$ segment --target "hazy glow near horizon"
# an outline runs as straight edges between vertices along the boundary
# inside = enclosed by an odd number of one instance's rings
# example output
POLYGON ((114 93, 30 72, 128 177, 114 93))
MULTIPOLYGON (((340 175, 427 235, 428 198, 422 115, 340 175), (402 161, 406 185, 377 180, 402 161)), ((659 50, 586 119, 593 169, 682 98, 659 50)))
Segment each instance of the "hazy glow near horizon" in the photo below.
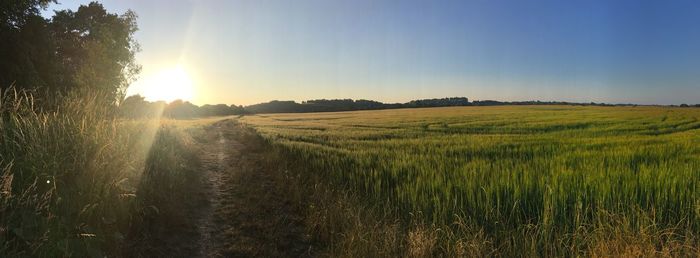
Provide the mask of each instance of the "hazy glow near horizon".
POLYGON ((191 101, 194 95, 195 89, 192 79, 188 73, 182 65, 178 65, 173 67, 165 68, 153 74, 147 74, 143 76, 144 77, 129 88, 129 95, 138 94, 143 96, 146 100, 153 101, 163 101, 170 102, 178 99, 186 101, 191 101))
MULTIPOLYGON (((106 0, 102 3, 109 11, 120 13, 132 8, 139 16, 136 37, 143 51, 136 58, 144 67, 140 79, 129 89, 128 94, 142 94, 151 99, 189 98, 194 104, 251 104, 273 100, 301 100, 321 98, 359 98, 401 103, 412 99, 461 96, 472 99, 525 100, 658 104, 700 103, 700 29, 700 1, 593 0, 589 1, 499 0, 378 1, 374 0, 340 1, 309 0, 289 1, 212 0, 208 1, 178 0, 166 1, 106 0), (181 64, 184 70, 167 76, 160 75, 172 68, 173 64, 181 64), (177 84, 188 80, 192 83, 177 84)), ((91 0, 59 0, 60 5, 51 5, 44 15, 49 17, 52 9, 75 9, 91 0)))

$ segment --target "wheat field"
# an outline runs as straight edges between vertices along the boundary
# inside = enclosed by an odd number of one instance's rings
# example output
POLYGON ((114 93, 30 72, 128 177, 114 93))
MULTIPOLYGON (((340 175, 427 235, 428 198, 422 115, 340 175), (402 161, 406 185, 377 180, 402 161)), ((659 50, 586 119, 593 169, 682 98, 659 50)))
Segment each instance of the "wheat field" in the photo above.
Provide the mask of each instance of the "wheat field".
POLYGON ((401 221, 412 221, 419 213, 422 223, 453 232, 457 224, 471 228, 453 238, 436 240, 448 246, 477 231, 493 249, 517 251, 539 255, 566 255, 595 252, 610 253, 606 248, 627 248, 631 245, 644 249, 644 241, 652 251, 672 253, 677 250, 697 252, 697 235, 700 229, 700 109, 659 107, 518 106, 462 107, 300 114, 278 114, 247 116, 241 120, 283 151, 288 158, 300 160, 308 170, 319 174, 330 183, 361 194, 363 201, 390 207, 401 221))

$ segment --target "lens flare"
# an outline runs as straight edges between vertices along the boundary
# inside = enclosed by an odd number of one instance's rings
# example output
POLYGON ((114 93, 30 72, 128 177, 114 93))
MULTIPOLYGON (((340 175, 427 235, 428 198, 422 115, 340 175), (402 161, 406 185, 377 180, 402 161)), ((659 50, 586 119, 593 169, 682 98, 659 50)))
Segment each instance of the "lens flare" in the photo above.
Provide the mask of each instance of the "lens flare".
POLYGON ((178 66, 170 68, 164 69, 153 76, 146 79, 145 85, 145 89, 143 93, 146 100, 153 101, 163 101, 170 102, 178 99, 187 101, 191 101, 194 93, 193 81, 187 71, 181 66, 178 66))

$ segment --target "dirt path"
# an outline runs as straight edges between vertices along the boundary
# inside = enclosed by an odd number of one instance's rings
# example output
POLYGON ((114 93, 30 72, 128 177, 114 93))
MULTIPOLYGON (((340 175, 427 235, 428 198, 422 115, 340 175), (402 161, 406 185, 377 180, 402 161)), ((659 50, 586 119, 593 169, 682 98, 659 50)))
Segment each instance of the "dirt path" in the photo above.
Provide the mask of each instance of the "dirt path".
POLYGON ((311 248, 303 226, 303 218, 279 186, 284 184, 278 172, 279 168, 271 158, 260 139, 232 120, 223 120, 212 125, 207 131, 201 157, 203 173, 202 191, 207 200, 200 207, 196 221, 199 233, 198 248, 200 257, 299 257, 310 256, 311 248))

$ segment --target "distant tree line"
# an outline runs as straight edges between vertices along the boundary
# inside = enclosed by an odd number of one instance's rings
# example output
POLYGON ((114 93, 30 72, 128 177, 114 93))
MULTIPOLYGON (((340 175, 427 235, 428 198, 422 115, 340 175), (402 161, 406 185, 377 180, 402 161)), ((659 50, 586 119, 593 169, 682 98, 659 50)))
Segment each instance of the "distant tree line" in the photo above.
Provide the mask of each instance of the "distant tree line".
POLYGON ((118 108, 122 117, 133 118, 146 118, 167 117, 181 119, 215 116, 241 115, 247 113, 243 106, 221 104, 213 105, 207 104, 202 106, 198 106, 187 101, 177 100, 168 103, 164 101, 158 101, 154 102, 146 101, 141 95, 133 95, 126 98, 118 108))
MULTIPOLYGON (((335 99, 328 100, 324 99, 304 101, 300 103, 292 101, 274 101, 247 106, 246 105, 245 110, 250 113, 287 113, 310 112, 323 112, 384 109, 409 108, 436 107, 463 106, 489 106, 512 105, 565 105, 588 106, 638 106, 635 104, 617 104, 597 103, 593 102, 587 103, 582 103, 555 101, 515 101, 511 102, 491 100, 479 100, 470 102, 467 97, 453 97, 451 98, 428 99, 414 100, 404 103, 385 103, 369 100, 335 99)), ((684 104, 680 107, 689 107, 689 105, 684 104)), ((700 107, 698 103, 695 107, 700 107)))
POLYGON ((507 102, 491 100, 482 100, 478 101, 475 101, 470 104, 473 106, 490 106, 513 105, 561 105, 584 106, 639 106, 636 104, 612 104, 591 102, 589 103, 565 102, 563 101, 517 101, 507 102))
POLYGON ((286 113, 309 112, 329 112, 342 111, 387 109, 406 108, 435 107, 458 106, 467 106, 471 104, 466 97, 456 97, 452 98, 426 99, 412 101, 404 103, 384 103, 376 101, 360 99, 361 100, 343 99, 326 99, 310 100, 299 103, 292 101, 274 101, 247 106, 244 108, 251 113, 286 113))
MULTIPOLYGON (((135 95, 126 98, 120 106, 120 111, 123 117, 135 118, 148 117, 193 118, 215 116, 242 115, 260 113, 294 113, 317 112, 328 112, 387 109, 461 106, 491 106, 514 105, 560 105, 583 106, 638 106, 634 104, 612 104, 591 102, 587 103, 564 102, 558 101, 521 101, 507 102, 491 100, 480 100, 471 102, 465 97, 414 100, 404 103, 384 103, 370 100, 334 99, 321 99, 304 101, 300 103, 293 101, 274 101, 246 106, 219 104, 198 106, 186 101, 178 100, 168 103, 163 101, 151 102, 145 100, 143 96, 135 95)), ((700 104, 692 105, 683 104, 678 107, 700 107, 700 104)))

